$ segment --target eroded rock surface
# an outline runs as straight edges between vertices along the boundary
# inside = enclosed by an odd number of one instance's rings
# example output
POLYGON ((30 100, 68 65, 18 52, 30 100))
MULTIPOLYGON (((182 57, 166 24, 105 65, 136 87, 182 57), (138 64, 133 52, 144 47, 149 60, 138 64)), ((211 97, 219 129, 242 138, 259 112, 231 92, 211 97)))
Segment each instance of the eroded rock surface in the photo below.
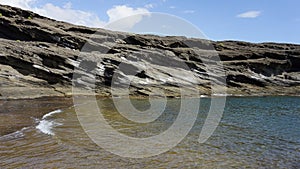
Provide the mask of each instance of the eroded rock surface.
POLYGON ((216 42, 198 39, 191 39, 183 37, 162 37, 151 35, 141 35, 110 31, 102 29, 95 29, 72 25, 67 23, 55 21, 21 9, 0 5, 0 99, 32 98, 46 96, 72 96, 72 83, 82 90, 78 94, 86 94, 86 91, 94 91, 101 96, 111 95, 111 84, 124 89, 130 81, 130 94, 136 96, 160 95, 162 91, 169 97, 180 96, 180 87, 188 86, 198 91, 203 95, 211 95, 211 84, 215 84, 218 92, 223 93, 226 87, 228 94, 239 95, 298 95, 300 90, 300 45, 292 44, 263 43, 257 44, 233 41, 216 42), (222 79, 226 79, 226 86, 222 86, 222 79))

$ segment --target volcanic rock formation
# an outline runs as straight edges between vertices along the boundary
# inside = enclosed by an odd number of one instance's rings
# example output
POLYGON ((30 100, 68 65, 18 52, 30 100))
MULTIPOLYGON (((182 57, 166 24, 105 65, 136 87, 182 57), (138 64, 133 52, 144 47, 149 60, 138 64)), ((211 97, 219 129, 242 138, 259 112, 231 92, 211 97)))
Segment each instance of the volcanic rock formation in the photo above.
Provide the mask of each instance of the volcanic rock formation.
POLYGON ((85 90, 93 91, 100 96, 111 96, 111 86, 125 88, 129 84, 130 95, 137 96, 160 95, 162 90, 166 96, 172 97, 181 96, 180 88, 184 86, 195 89, 202 95, 224 94, 225 89, 227 94, 236 95, 298 95, 300 90, 300 45, 292 44, 262 43, 257 44, 235 41, 228 41, 216 42, 207 40, 172 36, 163 37, 152 35, 143 35, 83 27, 57 21, 21 9, 0 5, 0 98, 5 99, 32 98, 47 96, 72 96, 72 85, 81 89, 81 93, 75 94, 85 94, 85 90), (213 85, 217 91, 211 91, 213 85))

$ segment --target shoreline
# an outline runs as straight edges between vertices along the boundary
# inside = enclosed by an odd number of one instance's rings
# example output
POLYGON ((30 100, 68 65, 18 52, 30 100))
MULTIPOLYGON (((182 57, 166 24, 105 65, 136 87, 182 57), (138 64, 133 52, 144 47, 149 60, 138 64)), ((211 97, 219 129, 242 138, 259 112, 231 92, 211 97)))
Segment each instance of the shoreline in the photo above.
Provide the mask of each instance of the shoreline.
MULTIPOLYGON (((10 124, 5 123, 6 126, 0 125, 1 132, 0 137, 6 136, 16 132, 21 131, 25 128, 33 127, 39 124, 36 122, 42 120, 42 117, 50 112, 57 110, 61 110, 69 108, 74 106, 73 99, 74 96, 43 96, 45 97, 31 98, 10 99, 6 99, 0 98, 0 105, 2 105, 0 111, 8 115, 21 115, 22 122, 21 124, 9 123, 10 124), (46 103, 49 107, 44 110, 40 110, 36 111, 36 107, 30 106, 34 104, 37 105, 46 103), (13 110, 5 109, 5 104, 12 105, 16 104, 17 105, 22 105, 22 108, 16 108, 13 110), (7 112, 4 111, 7 110, 7 112)), ((256 98, 269 97, 300 97, 300 95, 242 95, 244 96, 239 95, 217 96, 203 96, 198 97, 186 97, 189 98, 205 99, 229 97, 230 98, 251 98, 258 97, 256 98)), ((91 96, 97 99, 111 99, 111 96, 104 96, 98 95, 94 96, 90 95, 75 95, 81 97, 89 97, 91 96)), ((147 99, 150 97, 142 96, 131 96, 130 99, 147 99)), ((181 99, 174 97, 167 97, 167 99, 181 99)), ((5 117, 1 120, 5 121, 5 117)), ((159 99, 161 98, 157 97, 155 98, 159 99)), ((16 119, 12 120, 15 121, 16 119)))
MULTIPOLYGON (((65 96, 46 96, 22 98, 0 98, 0 102, 5 101, 27 101, 32 100, 32 101, 36 100, 59 99, 72 99, 74 97, 94 97, 97 99, 108 99, 113 97, 110 94, 109 96, 105 95, 67 95, 65 96)), ((256 94, 250 95, 242 95, 236 94, 238 95, 230 94, 219 94, 221 95, 215 94, 217 95, 200 95, 197 97, 192 96, 188 97, 181 97, 184 98, 209 98, 228 97, 240 98, 253 97, 300 97, 300 94, 281 94, 257 95, 256 94)), ((132 99, 137 99, 158 98, 156 99, 164 98, 164 96, 159 96, 149 97, 142 95, 133 95, 135 96, 130 95, 129 98, 132 99)), ((177 99, 182 98, 179 96, 166 96, 167 99, 177 99)), ((116 96, 114 97, 117 98, 126 98, 128 97, 116 96)))

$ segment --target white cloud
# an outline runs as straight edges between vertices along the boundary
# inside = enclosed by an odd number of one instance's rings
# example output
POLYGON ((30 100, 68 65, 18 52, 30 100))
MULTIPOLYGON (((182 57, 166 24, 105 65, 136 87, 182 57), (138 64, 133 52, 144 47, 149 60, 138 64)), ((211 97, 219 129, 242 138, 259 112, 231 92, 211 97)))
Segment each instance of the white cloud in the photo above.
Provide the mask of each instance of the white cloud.
POLYGON ((109 16, 109 22, 112 22, 120 19, 121 18, 128 17, 134 15, 141 14, 146 15, 150 14, 148 10, 144 8, 139 8, 135 9, 127 6, 125 5, 121 5, 119 6, 115 6, 107 11, 107 15, 109 16))
POLYGON ((74 24, 87 26, 94 27, 103 27, 105 24, 105 22, 100 20, 98 16, 96 14, 79 10, 72 9, 70 3, 65 4, 64 7, 62 7, 56 6, 50 3, 49 3, 47 4, 46 4, 40 8, 35 7, 31 9, 37 13, 41 15, 49 17, 58 20, 69 22, 74 24))
POLYGON ((115 30, 124 31, 128 31, 136 24, 141 21, 144 16, 150 16, 150 12, 147 9, 143 8, 136 8, 136 9, 123 5, 119 5, 121 6, 115 6, 107 11, 107 15, 109 16, 109 24, 107 28, 109 28, 115 30), (123 18, 122 19, 122 20, 119 19, 123 18))
POLYGON ((247 11, 249 12, 242 13, 237 15, 237 17, 242 18, 255 18, 261 15, 261 11, 247 11))
POLYGON ((183 13, 190 14, 197 12, 194 10, 186 10, 184 11, 183 12, 183 13))
POLYGON ((54 19, 71 23, 79 25, 81 25, 93 27, 103 27, 105 24, 105 22, 101 21, 97 15, 93 13, 79 10, 72 9, 72 3, 68 2, 62 7, 56 6, 50 3, 45 4, 40 7, 36 7, 35 3, 36 4, 37 0, 8 0, 10 1, 4 0, 0 0, 0 4, 8 5, 32 11, 41 15, 54 19))
POLYGON ((154 5, 152 4, 146 4, 144 7, 149 9, 154 7, 154 5))
MULTIPOLYGON (((147 8, 132 8, 125 5, 119 6, 115 6, 107 11, 107 15, 109 16, 109 20, 105 21, 101 20, 95 13, 79 10, 73 9, 72 7, 72 3, 69 2, 62 6, 62 7, 51 4, 53 3, 48 3, 38 7, 37 8, 36 4, 38 0, 0 0, 0 4, 8 5, 21 8, 26 10, 30 10, 41 15, 54 19, 71 23, 79 25, 94 27, 104 27, 105 25, 120 19, 126 17, 133 15, 137 16, 130 17, 130 19, 125 19, 118 24, 119 29, 124 28, 129 28, 133 27, 136 23, 140 22, 144 15, 151 15, 147 8), (138 16, 137 14, 142 14, 138 16)), ((151 7, 150 5, 147 7, 151 7)), ((116 24, 115 25, 116 28, 116 24)))
POLYGON ((173 6, 168 7, 171 9, 175 9, 177 7, 173 6))
POLYGON ((27 10, 30 10, 31 9, 31 5, 35 3, 37 1, 35 0, 0 0, 0 4, 12 6, 20 8, 27 10))
POLYGON ((72 3, 71 2, 67 2, 63 7, 63 8, 70 9, 72 8, 72 3))

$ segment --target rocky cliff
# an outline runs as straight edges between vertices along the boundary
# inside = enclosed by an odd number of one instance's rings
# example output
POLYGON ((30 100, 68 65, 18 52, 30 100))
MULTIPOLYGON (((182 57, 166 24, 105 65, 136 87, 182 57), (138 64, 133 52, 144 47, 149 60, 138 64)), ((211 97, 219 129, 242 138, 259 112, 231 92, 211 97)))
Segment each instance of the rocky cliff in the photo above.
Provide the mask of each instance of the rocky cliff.
POLYGON ((227 90, 227 94, 238 95, 298 95, 300 90, 300 45, 292 44, 263 43, 257 44, 233 41, 216 42, 205 40, 180 37, 163 37, 151 35, 142 35, 87 28, 53 20, 43 17, 31 12, 7 6, 0 6, 0 99, 33 98, 47 96, 72 96, 72 82, 84 90, 81 91, 94 89, 99 96, 110 96, 110 87, 115 77, 119 83, 127 83, 131 81, 130 89, 131 95, 140 96, 152 95, 157 90, 163 90, 167 96, 171 97, 180 95, 179 89, 181 85, 190 84, 203 95, 211 95, 211 83, 217 84, 218 88, 227 90), (226 79, 226 86, 222 86, 222 79, 226 79), (191 80, 188 74, 196 79, 191 80), (73 75, 75 71, 77 76, 73 75))

